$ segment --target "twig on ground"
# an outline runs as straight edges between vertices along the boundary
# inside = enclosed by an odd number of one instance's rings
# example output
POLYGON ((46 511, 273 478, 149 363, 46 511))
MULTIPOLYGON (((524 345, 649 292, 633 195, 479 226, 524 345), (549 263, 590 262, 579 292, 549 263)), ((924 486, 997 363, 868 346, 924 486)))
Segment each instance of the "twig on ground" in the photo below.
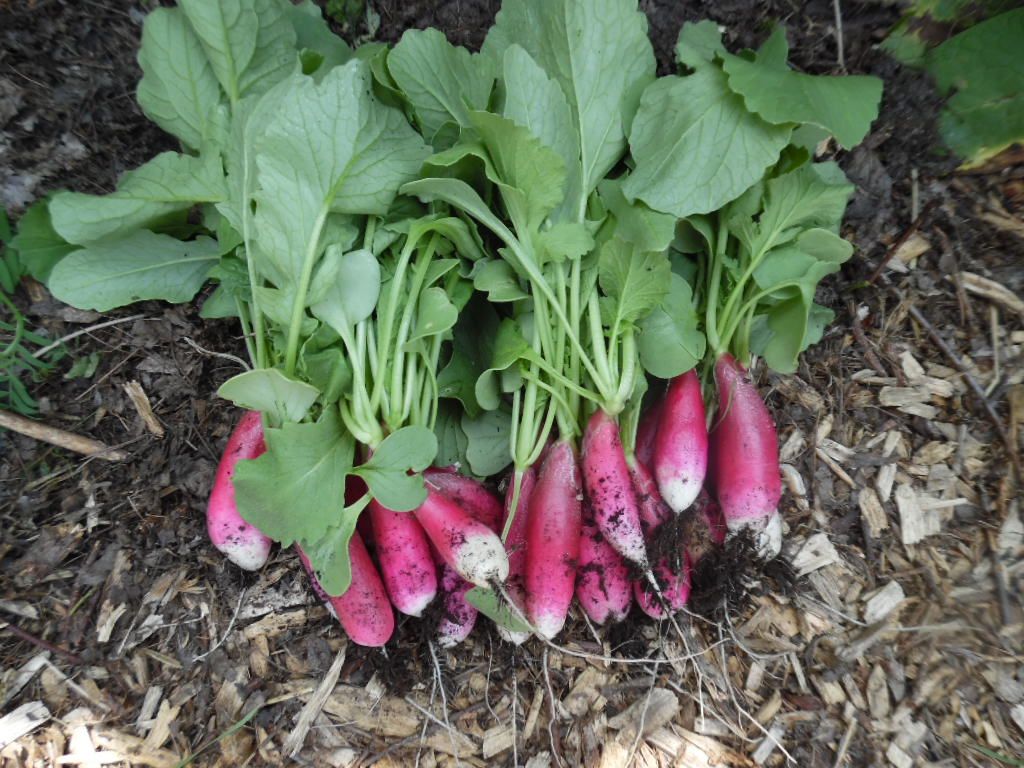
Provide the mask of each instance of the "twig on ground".
POLYGON ((138 314, 107 321, 84 328, 68 334, 56 340, 50 344, 35 351, 32 356, 38 359, 59 346, 80 336, 108 327, 144 318, 145 314, 138 314))
POLYGON ((341 672, 346 657, 347 645, 343 645, 325 676, 318 686, 301 711, 293 729, 289 732, 282 746, 282 754, 290 758, 294 758, 302 748, 307 735, 314 721, 322 711, 327 699, 333 691, 341 672))
POLYGON ((868 284, 874 284, 882 274, 885 268, 904 244, 908 241, 911 236, 919 230, 924 221, 938 204, 938 200, 932 200, 927 203, 923 209, 910 225, 889 249, 867 281, 868 284))
POLYGON ((196 351, 204 355, 224 359, 235 363, 247 371, 252 367, 243 359, 231 354, 209 350, 203 347, 187 336, 181 339, 196 351))
POLYGON ((845 70, 846 67, 845 62, 844 39, 842 13, 840 0, 833 0, 833 5, 836 31, 837 53, 837 61, 840 69, 845 70))
POLYGON ((863 350, 865 359, 872 368, 880 375, 884 376, 888 375, 888 370, 884 367, 871 345, 864 332, 862 323, 856 308, 851 301, 849 308, 852 324, 852 329, 854 337, 863 350))
POLYGON ((34 439, 84 455, 110 461, 122 461, 128 457, 127 453, 110 447, 101 442, 32 420, 4 410, 0 410, 0 428, 5 428, 34 439))
POLYGON ((52 652, 65 658, 74 665, 85 666, 86 662, 78 655, 64 648, 34 635, 26 631, 20 627, 7 621, 0 629, 6 629, 19 638, 38 647, 52 652))
POLYGON ((984 390, 959 357, 948 345, 934 327, 915 306, 909 305, 909 314, 921 325, 940 350, 960 372, 968 386, 983 406, 988 417, 1005 446, 1018 477, 1022 475, 1020 461, 1016 447, 990 401, 985 395, 984 390))
POLYGON ((194 658, 193 661, 199 661, 207 657, 223 645, 233 628, 245 598, 247 592, 247 588, 242 588, 237 605, 227 628, 218 641, 210 648, 205 652, 194 658))

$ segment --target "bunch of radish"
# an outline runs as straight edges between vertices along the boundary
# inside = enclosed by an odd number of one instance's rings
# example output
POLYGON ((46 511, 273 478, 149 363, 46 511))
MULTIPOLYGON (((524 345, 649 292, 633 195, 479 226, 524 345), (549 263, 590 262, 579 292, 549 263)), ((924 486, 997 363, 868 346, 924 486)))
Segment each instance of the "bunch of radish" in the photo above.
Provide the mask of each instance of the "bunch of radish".
POLYGON ((593 624, 643 615, 672 621, 689 600, 694 565, 742 539, 770 558, 781 549, 780 483, 776 427, 748 371, 793 372, 801 352, 822 337, 832 313, 814 302, 816 285, 853 253, 838 231, 851 189, 837 164, 816 157, 823 147, 852 147, 866 135, 880 99, 881 82, 867 77, 821 77, 788 68, 786 34, 777 28, 758 50, 732 55, 714 23, 684 24, 675 50, 679 73, 660 77, 639 0, 504 0, 479 54, 450 44, 437 30, 408 30, 394 46, 372 43, 356 52, 334 35, 309 0, 183 0, 148 14, 142 33, 140 109, 181 144, 124 175, 111 196, 60 191, 24 224, 67 255, 39 267, 53 295, 77 307, 101 312, 148 298, 185 303, 202 294, 204 318, 237 318, 250 363, 217 391, 245 413, 228 442, 209 501, 207 523, 212 543, 243 570, 263 567, 275 542, 297 553, 316 590, 356 644, 380 646, 394 636, 397 615, 433 622, 440 645, 463 641, 482 612, 510 642, 560 634, 575 601, 593 624))

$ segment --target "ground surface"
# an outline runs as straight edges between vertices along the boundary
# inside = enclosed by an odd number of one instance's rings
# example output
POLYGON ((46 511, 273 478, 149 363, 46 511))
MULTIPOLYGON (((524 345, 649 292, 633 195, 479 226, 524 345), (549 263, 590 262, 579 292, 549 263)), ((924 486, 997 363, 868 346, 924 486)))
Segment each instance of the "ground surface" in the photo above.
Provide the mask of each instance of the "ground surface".
MULTIPOLYGON (((789 489, 783 503, 794 580, 767 573, 745 601, 681 621, 684 634, 637 618, 597 635, 575 616, 560 653, 533 641, 514 651, 483 626, 457 652, 433 657, 416 622, 404 622, 386 652, 347 647, 337 626, 308 594, 295 558, 280 552, 258 577, 231 568, 207 545, 202 512, 219 453, 236 416, 214 393, 238 366, 191 347, 241 352, 235 328, 228 322, 200 322, 194 309, 143 304, 115 317, 141 316, 79 337, 55 374, 33 387, 44 421, 124 447, 131 457, 119 465, 87 460, 0 432, 0 714, 40 701, 54 717, 0 752, 1 766, 100 765, 100 750, 115 764, 170 766, 200 750, 194 765, 277 765, 302 709, 325 674, 340 681, 303 740, 302 764, 541 765, 790 765, 804 766, 1019 765, 1024 749, 1024 645, 1020 516, 1012 469, 1024 407, 1022 306, 984 280, 1022 294, 1024 172, 1005 162, 980 173, 959 175, 935 147, 934 120, 940 105, 926 80, 891 63, 873 48, 896 17, 886 3, 842 3, 846 68, 886 78, 884 110, 865 146, 840 160, 859 187, 846 230, 859 249, 852 263, 822 291, 838 320, 793 377, 762 377, 763 392, 778 418, 789 489), (123 387, 138 380, 164 430, 162 439, 148 428, 123 387), (97 352, 98 366, 89 378, 62 379, 73 361, 97 352), (586 657, 596 653, 635 660, 608 664, 586 657), (983 389, 991 414, 969 384, 983 389)), ((145 4, 128 0, 0 2, 0 193, 12 213, 53 188, 108 191, 118 174, 171 145, 134 107, 135 53, 145 4)), ((837 70, 832 2, 643 1, 664 70, 681 20, 709 17, 724 25, 731 45, 758 43, 775 18, 787 22, 795 63, 814 73, 837 70)), ((379 0, 379 38, 395 40, 405 28, 435 24, 460 43, 477 46, 498 2, 379 0)), ((67 310, 33 285, 20 299, 33 322, 57 338, 101 321, 99 316, 67 310)))

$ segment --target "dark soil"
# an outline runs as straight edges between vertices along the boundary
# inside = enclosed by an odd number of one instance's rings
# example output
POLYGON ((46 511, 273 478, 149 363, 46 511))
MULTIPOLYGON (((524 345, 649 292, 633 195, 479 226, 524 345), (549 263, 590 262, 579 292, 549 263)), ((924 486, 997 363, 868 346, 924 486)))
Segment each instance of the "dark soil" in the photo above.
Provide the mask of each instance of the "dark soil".
MULTIPOLYGON (((194 749, 233 723, 213 701, 250 651, 230 644, 196 661, 227 628, 243 587, 283 587, 304 578, 290 553, 280 551, 262 575, 247 574, 226 564, 206 542, 202 515, 216 463, 237 413, 216 397, 217 386, 239 369, 230 360, 196 351, 185 339, 205 349, 244 355, 235 325, 227 321, 200 321, 196 308, 144 303, 112 317, 141 313, 144 317, 77 338, 59 371, 32 386, 43 420, 127 448, 132 458, 118 465, 87 460, 10 433, 0 433, 0 599, 30 603, 38 618, 2 615, 44 642, 57 644, 81 663, 127 668, 116 648, 96 642, 97 622, 106 604, 128 604, 133 617, 157 579, 180 570, 190 601, 169 604, 160 619, 178 629, 160 648, 174 663, 160 667, 184 693, 174 745, 194 749), (148 432, 123 388, 135 379, 146 392, 166 434, 161 440, 148 432), (74 359, 98 352, 100 365, 89 379, 62 378, 74 359)), ((868 308, 863 320, 887 375, 902 376, 887 319, 910 291, 925 297, 919 307, 957 349, 983 348, 989 320, 967 310, 946 276, 961 269, 992 277, 1019 292, 1024 284, 1019 239, 972 219, 978 201, 994 193, 1021 206, 1019 171, 982 177, 956 177, 936 138, 935 119, 942 103, 924 76, 897 66, 874 48, 897 17, 891 5, 874 2, 846 2, 842 4, 846 70, 882 76, 886 87, 881 115, 865 145, 838 158, 858 188, 848 216, 848 231, 858 248, 856 257, 819 297, 838 312, 835 327, 805 356, 797 377, 823 400, 841 435, 854 423, 930 437, 932 428, 919 418, 860 404, 848 376, 866 367, 864 350, 850 335, 857 306, 868 308), (864 281, 911 221, 911 188, 923 204, 937 200, 927 225, 941 232, 914 272, 886 287, 865 288, 864 281)), ((0 201, 15 217, 32 201, 60 187, 96 193, 112 190, 118 174, 175 145, 141 115, 133 98, 140 73, 135 59, 144 12, 153 4, 131 0, 0 2, 0 201)), ((837 72, 837 45, 831 1, 643 0, 661 70, 670 72, 676 36, 682 21, 710 18, 724 26, 729 47, 757 46, 778 19, 787 25, 794 64, 809 72, 837 72)), ((395 41, 407 28, 437 26, 454 42, 478 47, 499 6, 498 0, 378 0, 379 40, 395 41)), ((570 667, 548 670, 543 645, 512 649, 483 625, 444 677, 462 680, 486 668, 491 698, 508 690, 510 676, 523 667, 537 684, 565 691, 570 667)), ((419 621, 403 621, 385 654, 350 647, 341 680, 363 686, 374 674, 399 697, 434 675, 419 621)), ((276 637, 267 680, 253 679, 243 691, 246 703, 260 698, 263 685, 326 672, 338 630, 322 611, 311 624, 276 637)), ((835 480, 810 452, 799 469, 814 480, 814 505, 829 520, 838 547, 872 549, 861 530, 850 489, 835 480)), ((19 299, 32 322, 56 338, 98 321, 98 315, 67 309, 35 285, 19 299)), ((798 427, 811 435, 823 416, 773 378, 764 382, 782 434, 798 427)), ((607 647, 633 657, 649 653, 636 611, 629 622, 610 630, 607 647)), ((0 628, 0 666, 15 667, 39 648, 0 628)), ((126 723, 134 719, 145 685, 108 689, 126 723)), ((291 699, 262 709, 258 724, 287 728, 300 703, 291 699)), ((999 445, 976 402, 967 400, 955 418, 999 445)), ((801 765, 826 764, 812 739, 805 754, 791 732, 789 742, 801 765)), ((740 557, 721 573, 701 574, 709 591, 749 561, 740 557)), ((783 509, 791 531, 811 525, 810 513, 791 506, 783 509)), ((564 635, 597 650, 583 621, 575 621, 564 635)), ((1002 470, 996 460, 980 482, 995 498, 1002 470)), ((874 765, 874 753, 857 742, 850 753, 874 765)), ((371 753, 388 745, 369 734, 359 744, 371 753)), ((991 394, 993 402, 1004 401, 1006 384, 991 394)), ((948 364, 925 340, 931 359, 948 364)), ((768 585, 789 584, 788 574, 768 585)), ((937 746, 930 758, 949 755, 937 746)))

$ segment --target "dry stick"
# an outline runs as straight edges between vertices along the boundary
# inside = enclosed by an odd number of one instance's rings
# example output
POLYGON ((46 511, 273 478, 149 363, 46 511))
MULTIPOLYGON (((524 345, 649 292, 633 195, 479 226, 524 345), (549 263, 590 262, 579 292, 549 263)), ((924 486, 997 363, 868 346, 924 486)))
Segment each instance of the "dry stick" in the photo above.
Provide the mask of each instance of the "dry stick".
POLYGON ((863 350, 865 359, 872 368, 876 370, 879 375, 886 376, 890 372, 882 364, 872 347, 864 332, 862 323, 855 306, 851 301, 849 307, 852 323, 852 329, 855 340, 859 343, 863 350))
POLYGON ((840 0, 833 0, 833 4, 836 29, 837 53, 837 57, 839 68, 845 70, 844 40, 842 14, 840 0))
POLYGON ((891 247, 881 261, 867 281, 868 284, 874 284, 881 275, 885 268, 895 255, 914 233, 918 231, 926 218, 938 204, 938 200, 931 200, 903 233, 891 247))
POLYGON ((954 365, 961 373, 969 387, 982 404, 988 417, 1004 444, 1019 478, 1022 474, 1020 460, 1015 446, 998 415, 980 385, 956 353, 946 343, 935 328, 914 305, 909 305, 909 314, 922 326, 940 350, 954 365))
POLYGON ((64 343, 80 336, 108 327, 143 318, 145 314, 138 314, 107 321, 81 329, 66 335, 58 339, 45 347, 35 351, 32 356, 37 359, 64 343))
POLYGON ((8 630, 17 637, 38 647, 52 652, 65 658, 73 664, 83 666, 87 663, 76 654, 50 642, 34 635, 22 629, 13 623, 7 622, 3 629, 8 630))
POLYGON ((110 461, 121 461, 128 457, 127 453, 112 448, 101 442, 50 426, 4 410, 0 410, 0 428, 5 428, 37 440, 88 456, 110 461))
POLYGON ((347 645, 343 645, 337 654, 331 666, 314 693, 307 701, 301 711, 293 729, 289 733, 282 746, 282 753, 289 758, 295 758, 301 750, 313 722, 321 713, 328 698, 333 691, 336 685, 346 658, 347 645))

